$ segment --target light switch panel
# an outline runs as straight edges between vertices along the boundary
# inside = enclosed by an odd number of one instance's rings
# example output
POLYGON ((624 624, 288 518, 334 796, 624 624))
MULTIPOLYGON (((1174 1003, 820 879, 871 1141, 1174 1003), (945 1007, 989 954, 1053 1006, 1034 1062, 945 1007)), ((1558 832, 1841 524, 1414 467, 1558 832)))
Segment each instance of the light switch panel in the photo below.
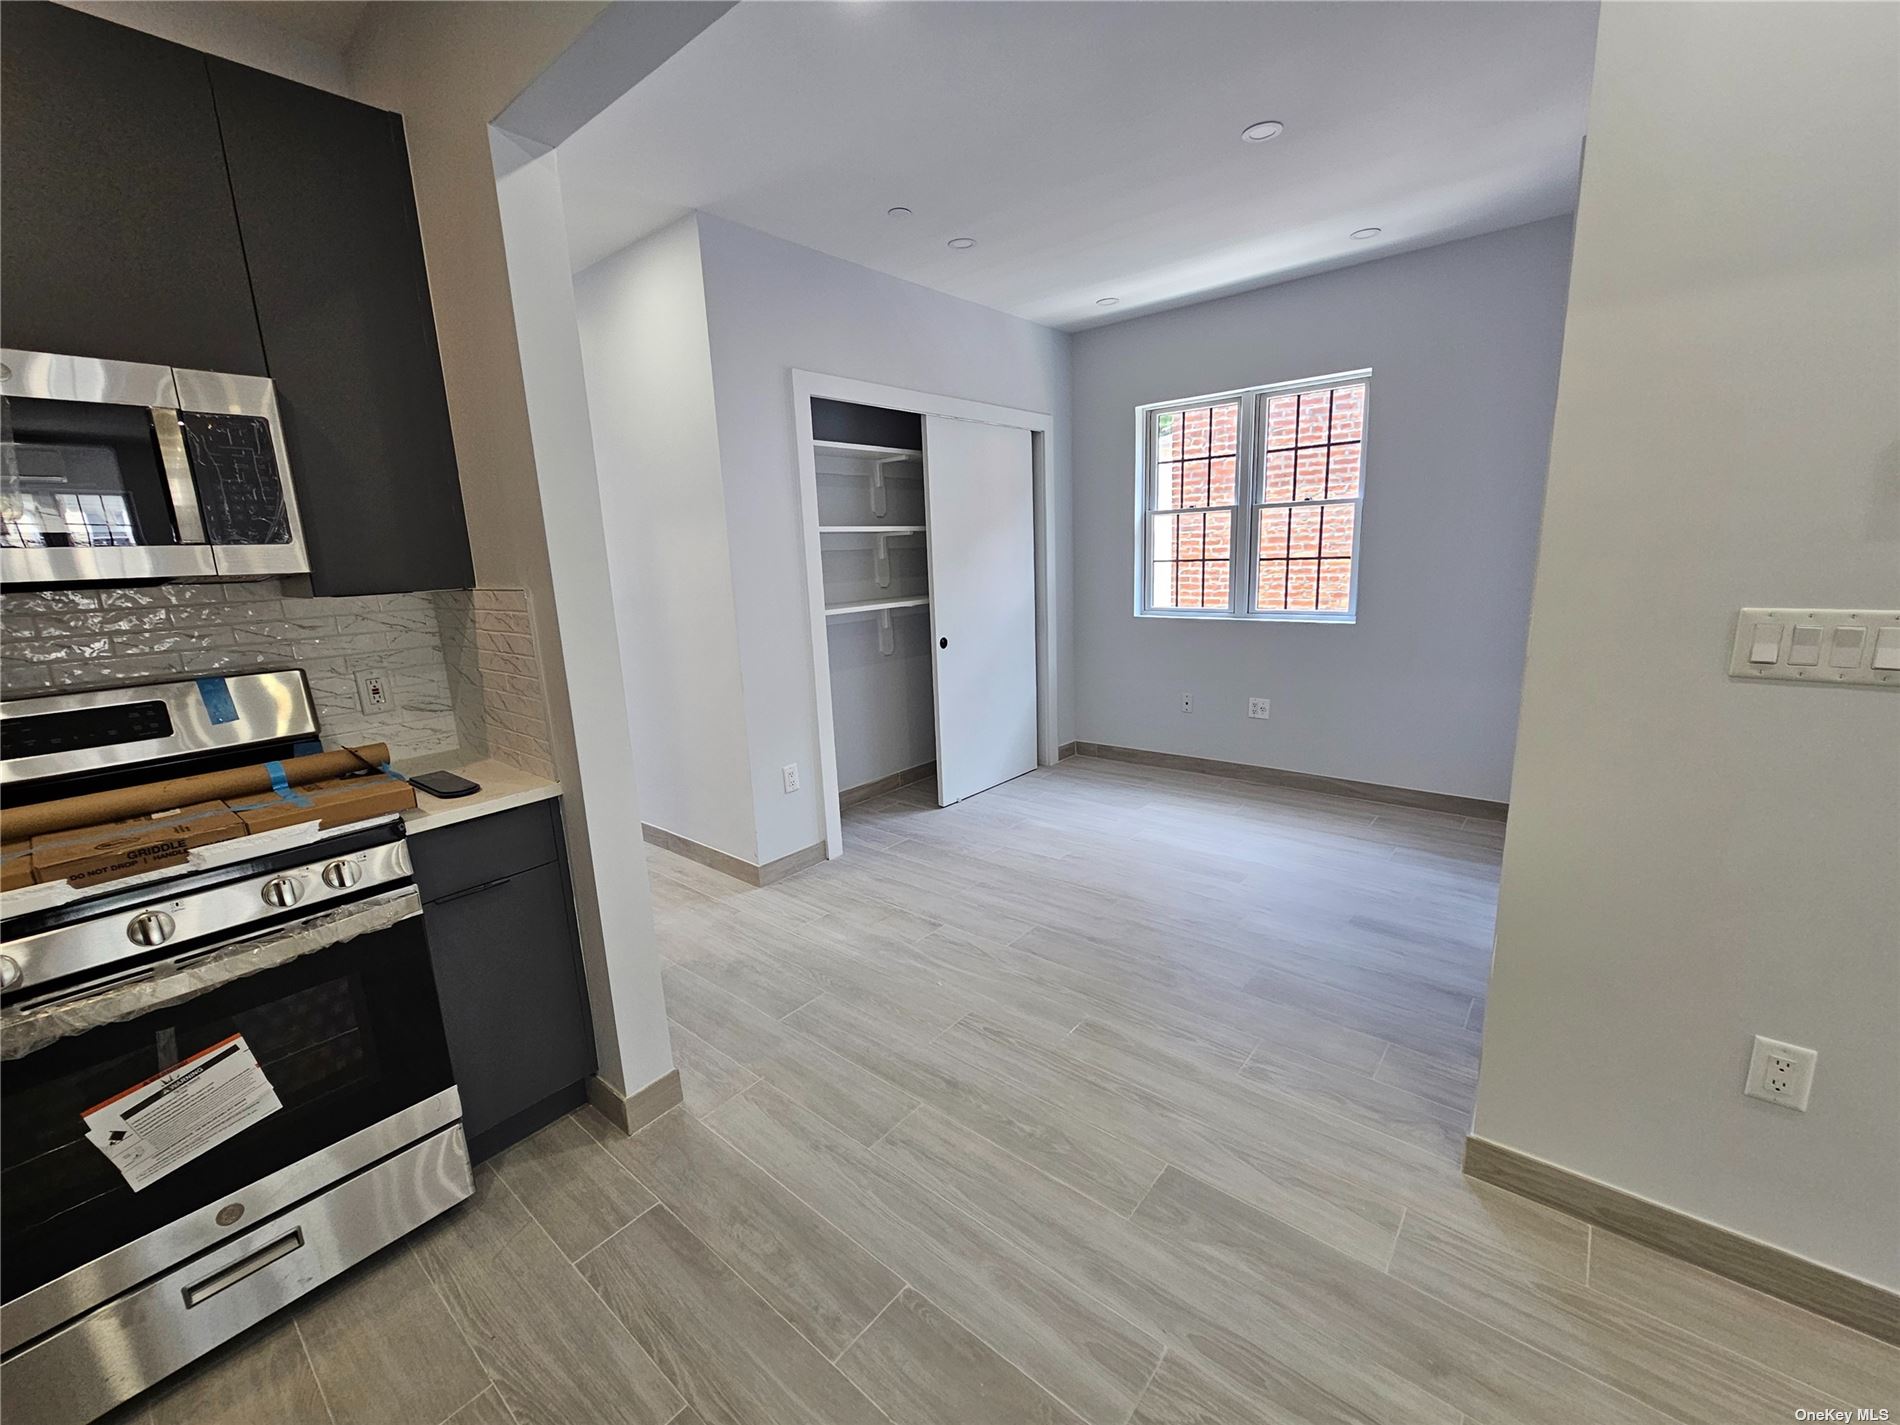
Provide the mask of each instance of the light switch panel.
POLYGON ((1733 679, 1798 681, 1834 685, 1900 688, 1900 610, 1855 610, 1743 608, 1734 624, 1729 673, 1733 679))

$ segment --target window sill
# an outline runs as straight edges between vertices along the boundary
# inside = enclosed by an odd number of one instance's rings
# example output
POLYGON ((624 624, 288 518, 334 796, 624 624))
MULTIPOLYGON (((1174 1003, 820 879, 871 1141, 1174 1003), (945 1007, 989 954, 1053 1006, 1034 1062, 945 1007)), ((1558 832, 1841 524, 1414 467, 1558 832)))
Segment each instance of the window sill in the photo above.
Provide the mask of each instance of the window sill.
POLYGON ((1356 613, 1291 612, 1285 613, 1242 613, 1218 611, 1168 610, 1138 610, 1135 615, 1139 619, 1173 620, 1262 624, 1312 624, 1351 625, 1356 623, 1356 613))

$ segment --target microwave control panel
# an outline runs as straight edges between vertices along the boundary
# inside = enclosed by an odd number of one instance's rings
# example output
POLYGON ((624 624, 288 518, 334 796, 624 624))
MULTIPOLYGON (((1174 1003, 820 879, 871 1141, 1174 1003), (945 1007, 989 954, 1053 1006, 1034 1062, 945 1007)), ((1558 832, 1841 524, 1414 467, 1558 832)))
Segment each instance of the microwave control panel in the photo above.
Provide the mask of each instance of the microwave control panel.
POLYGON ((263 417, 180 411, 179 418, 198 495, 207 543, 218 546, 287 544, 291 541, 290 523, 269 421, 263 417))

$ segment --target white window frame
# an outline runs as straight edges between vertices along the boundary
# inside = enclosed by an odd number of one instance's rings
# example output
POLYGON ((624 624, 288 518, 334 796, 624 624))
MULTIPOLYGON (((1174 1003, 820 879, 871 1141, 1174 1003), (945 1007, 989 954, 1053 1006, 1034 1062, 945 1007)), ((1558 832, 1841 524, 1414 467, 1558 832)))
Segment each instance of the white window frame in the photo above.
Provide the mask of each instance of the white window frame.
POLYGON ((1364 496, 1368 473, 1372 372, 1369 368, 1144 404, 1136 409, 1136 526, 1135 614, 1140 617, 1350 624, 1356 622, 1364 536, 1364 496), (1158 481, 1154 424, 1158 414, 1236 401, 1240 403, 1236 505, 1206 508, 1215 511, 1232 508, 1234 524, 1230 541, 1229 605, 1225 608, 1174 608, 1153 605, 1152 515, 1177 512, 1155 504, 1158 481), (1273 397, 1354 384, 1366 385, 1367 429, 1361 432, 1359 492, 1349 500, 1263 501, 1267 402, 1273 397), (1354 516, 1351 579, 1346 610, 1278 610, 1257 608, 1259 513, 1264 509, 1351 504, 1354 516))

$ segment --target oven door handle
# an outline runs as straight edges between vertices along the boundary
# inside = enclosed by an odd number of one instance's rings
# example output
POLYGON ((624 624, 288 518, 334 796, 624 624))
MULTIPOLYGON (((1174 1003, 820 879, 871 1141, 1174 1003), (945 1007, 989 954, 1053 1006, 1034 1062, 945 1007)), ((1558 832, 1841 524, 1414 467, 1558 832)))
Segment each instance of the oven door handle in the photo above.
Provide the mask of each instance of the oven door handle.
POLYGON ((148 408, 172 507, 178 545, 203 545, 205 541, 202 517, 186 444, 177 409, 159 406, 148 408))
POLYGON ((194 1308, 303 1247, 304 1235, 299 1227, 200 1282, 184 1287, 183 1298, 187 1309, 194 1308))

